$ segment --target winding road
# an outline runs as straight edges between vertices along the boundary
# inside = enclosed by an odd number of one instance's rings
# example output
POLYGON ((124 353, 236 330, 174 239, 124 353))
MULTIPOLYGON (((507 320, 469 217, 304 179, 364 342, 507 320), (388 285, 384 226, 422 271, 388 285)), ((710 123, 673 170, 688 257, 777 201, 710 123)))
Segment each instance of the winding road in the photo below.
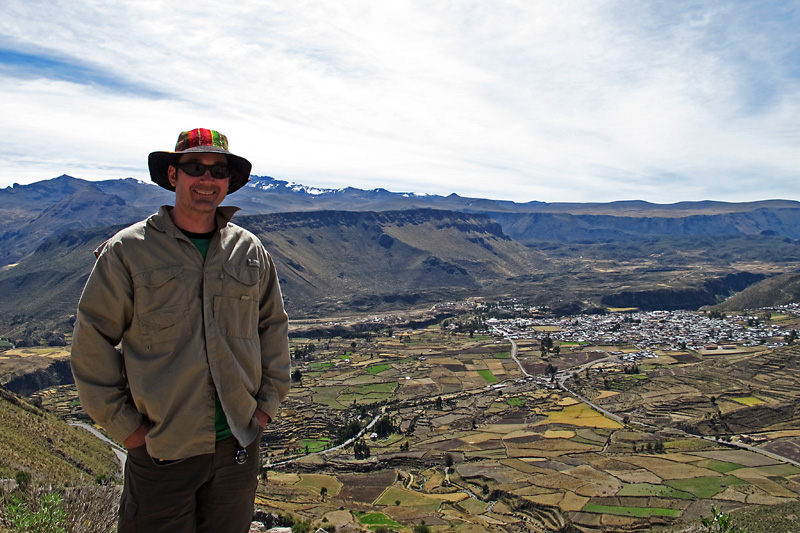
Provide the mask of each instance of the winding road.
MULTIPOLYGON (((702 439, 726 446, 732 446, 758 453, 779 461, 784 462, 800 467, 800 462, 764 449, 738 442, 729 442, 713 437, 690 433, 672 428, 665 428, 630 420, 629 424, 639 426, 651 430, 659 430, 668 429, 672 431, 677 431, 689 437, 702 439)), ((558 375, 558 381, 559 387, 580 401, 588 405, 605 416, 624 425, 622 417, 605 409, 571 389, 565 384, 573 372, 580 372, 600 362, 611 361, 619 362, 619 356, 612 356, 588 362, 582 365, 575 370, 563 371, 558 375)), ((507 332, 503 332, 507 341, 511 343, 512 347, 511 356, 526 377, 533 377, 525 369, 517 357, 517 343, 511 339, 507 332)))

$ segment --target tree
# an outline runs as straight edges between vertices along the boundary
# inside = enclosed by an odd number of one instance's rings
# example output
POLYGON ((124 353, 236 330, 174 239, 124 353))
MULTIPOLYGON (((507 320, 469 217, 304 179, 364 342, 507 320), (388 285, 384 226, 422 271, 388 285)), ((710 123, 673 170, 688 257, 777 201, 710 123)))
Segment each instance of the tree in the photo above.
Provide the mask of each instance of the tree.
POLYGON ((378 421, 375 425, 374 430, 379 438, 384 438, 388 436, 397 431, 397 426, 393 422, 389 415, 383 415, 378 421))
POLYGON ((450 485, 450 474, 452 470, 452 466, 454 463, 454 458, 450 453, 446 453, 444 456, 445 467, 444 472, 445 470, 445 476, 444 485, 450 485))
POLYGON ((549 333, 547 333, 541 342, 542 350, 545 354, 546 353, 552 349, 554 345, 554 340, 550 337, 549 333))
POLYGON ((327 494, 328 490, 326 486, 325 488, 324 486, 320 488, 320 495, 323 501, 326 499, 327 494))
POLYGON ((365 459, 370 457, 370 450, 366 442, 362 439, 358 439, 353 446, 354 455, 356 459, 365 459))
POLYGON ((296 369, 292 372, 291 377, 292 381, 295 382, 300 383, 302 380, 302 374, 299 369, 296 369))
POLYGON ((361 425, 359 421, 355 419, 351 419, 337 432, 336 441, 337 444, 341 444, 356 436, 361 430, 361 425))
POLYGON ((444 455, 444 459, 445 465, 448 470, 452 467, 454 463, 454 459, 452 455, 453 454, 447 453, 444 455))
POLYGON ((547 374, 550 378, 551 382, 555 382, 555 376, 558 372, 558 368, 550 363, 549 362, 545 369, 545 374, 547 374))

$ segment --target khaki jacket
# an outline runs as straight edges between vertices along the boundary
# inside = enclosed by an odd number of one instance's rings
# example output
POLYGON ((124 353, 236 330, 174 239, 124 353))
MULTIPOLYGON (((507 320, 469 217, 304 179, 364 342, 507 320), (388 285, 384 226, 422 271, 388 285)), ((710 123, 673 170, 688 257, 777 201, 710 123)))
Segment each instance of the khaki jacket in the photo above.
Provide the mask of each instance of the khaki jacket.
POLYGON ((80 299, 73 336, 71 365, 84 410, 119 443, 132 434, 146 419, 153 425, 145 439, 149 455, 162 459, 179 459, 215 451, 215 393, 219 398, 234 436, 243 447, 255 440, 259 427, 254 413, 257 406, 273 419, 289 390, 290 374, 288 324, 274 264, 257 236, 229 222, 237 208, 221 207, 217 214, 218 231, 212 239, 205 262, 193 243, 174 225, 169 215, 170 207, 164 206, 154 215, 119 232, 98 249, 98 257, 80 299))

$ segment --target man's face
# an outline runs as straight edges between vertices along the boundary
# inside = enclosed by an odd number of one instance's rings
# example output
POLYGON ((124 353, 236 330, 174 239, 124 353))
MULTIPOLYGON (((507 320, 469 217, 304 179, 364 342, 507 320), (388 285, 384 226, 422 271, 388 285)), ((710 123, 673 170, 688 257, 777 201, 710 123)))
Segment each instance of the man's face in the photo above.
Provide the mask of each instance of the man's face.
MULTIPOLYGON (((191 176, 175 166, 170 166, 168 172, 168 179, 175 189, 176 196, 174 208, 183 211, 187 214, 204 214, 213 213, 226 196, 230 182, 230 177, 223 179, 213 178, 208 170, 200 177, 191 176)), ((199 163, 210 166, 217 164, 227 165, 227 159, 224 154, 205 153, 183 154, 177 164, 189 162, 199 163)))

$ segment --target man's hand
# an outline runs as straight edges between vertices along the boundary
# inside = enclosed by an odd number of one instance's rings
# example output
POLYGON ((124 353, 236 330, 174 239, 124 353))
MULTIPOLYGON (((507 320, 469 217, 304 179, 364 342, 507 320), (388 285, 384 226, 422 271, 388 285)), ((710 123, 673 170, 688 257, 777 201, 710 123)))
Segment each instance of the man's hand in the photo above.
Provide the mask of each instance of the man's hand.
POLYGON ((125 439, 124 443, 125 448, 130 449, 136 448, 145 445, 145 436, 148 432, 151 426, 148 422, 143 422, 134 432, 129 436, 125 439))
POLYGON ((258 408, 256 408, 254 415, 258 420, 259 424, 262 429, 271 421, 271 417, 267 414, 262 411, 258 408))

